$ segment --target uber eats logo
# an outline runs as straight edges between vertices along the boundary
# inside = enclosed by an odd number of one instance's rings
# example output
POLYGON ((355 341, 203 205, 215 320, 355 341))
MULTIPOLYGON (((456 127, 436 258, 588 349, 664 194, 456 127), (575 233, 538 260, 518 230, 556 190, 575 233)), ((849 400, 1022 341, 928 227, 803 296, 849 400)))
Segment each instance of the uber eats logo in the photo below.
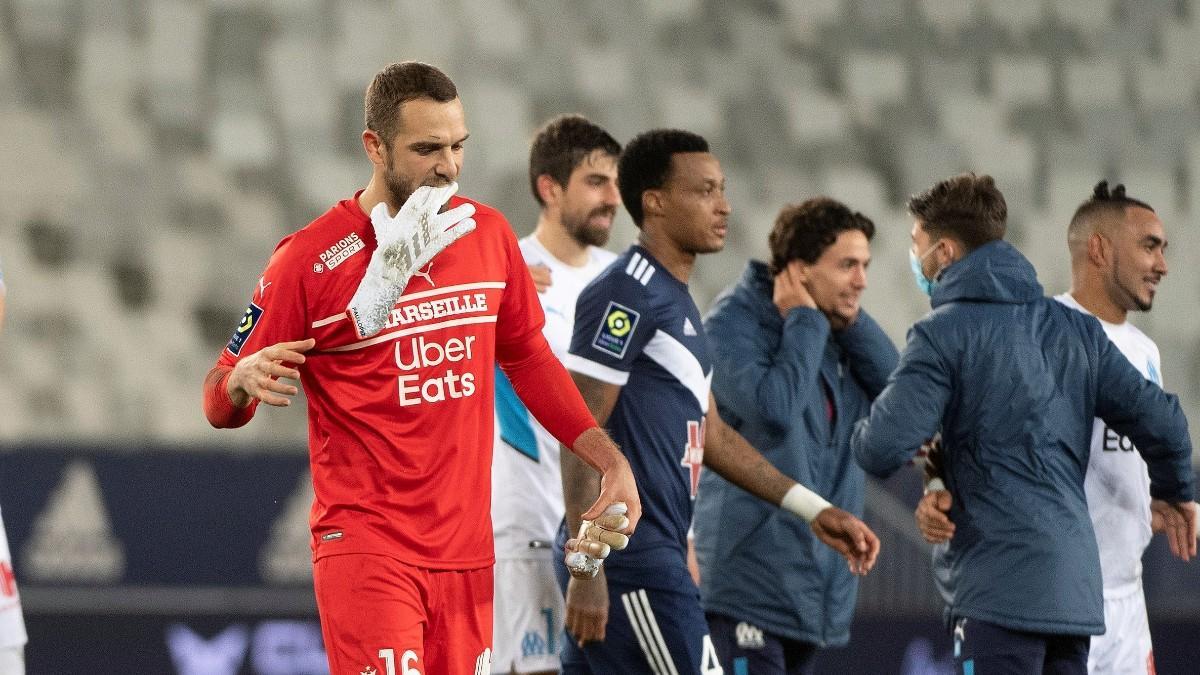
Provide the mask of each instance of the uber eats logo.
POLYGON ((635 330, 640 317, 639 313, 611 300, 604 314, 602 322, 592 343, 593 347, 619 359, 623 357, 635 330))

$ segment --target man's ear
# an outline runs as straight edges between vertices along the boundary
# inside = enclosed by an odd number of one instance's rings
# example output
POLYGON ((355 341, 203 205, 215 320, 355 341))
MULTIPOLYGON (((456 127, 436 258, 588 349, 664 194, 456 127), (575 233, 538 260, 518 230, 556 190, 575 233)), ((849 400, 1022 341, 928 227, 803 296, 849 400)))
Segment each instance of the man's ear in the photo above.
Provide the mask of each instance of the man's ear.
POLYGON ((365 152, 372 164, 378 167, 385 167, 387 163, 386 155, 387 151, 386 145, 375 131, 367 129, 362 132, 362 141, 365 152))
POLYGON ((797 278, 801 283, 807 284, 809 282, 812 265, 799 258, 790 262, 789 265, 795 267, 797 278))
POLYGON ((558 203, 564 190, 562 186, 549 174, 540 174, 536 180, 536 188, 539 196, 543 204, 549 205, 558 203))
POLYGON ((660 216, 665 213, 665 207, 663 200, 662 192, 658 190, 644 190, 642 193, 642 200, 643 214, 660 216))
POLYGON ((1112 248, 1111 243, 1105 236, 1098 232, 1094 232, 1088 237, 1087 244, 1087 253, 1089 262, 1098 267, 1103 268, 1107 267, 1111 258, 1111 254, 1112 248))

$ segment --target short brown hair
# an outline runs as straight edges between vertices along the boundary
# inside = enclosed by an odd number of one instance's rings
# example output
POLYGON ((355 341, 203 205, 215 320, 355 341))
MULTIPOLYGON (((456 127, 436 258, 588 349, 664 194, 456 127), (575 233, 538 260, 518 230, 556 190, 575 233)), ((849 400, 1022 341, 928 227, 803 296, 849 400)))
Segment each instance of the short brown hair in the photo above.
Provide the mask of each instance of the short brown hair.
POLYGON ((911 215, 921 221, 922 228, 933 238, 951 236, 962 242, 968 252, 992 241, 1003 239, 1006 231, 1007 207, 1003 196, 991 176, 963 173, 941 181, 928 190, 912 197, 907 204, 911 215))
POLYGON ((605 130, 581 115, 567 114, 550 119, 536 134, 530 148, 529 173, 531 189, 538 204, 545 205, 537 189, 538 176, 548 175, 564 188, 568 183, 572 172, 593 152, 598 150, 616 159, 622 150, 620 144, 605 130))
POLYGON ((875 225, 868 217, 831 198, 825 197, 816 197, 797 204, 791 204, 783 208, 777 217, 768 239, 770 255, 770 274, 776 275, 785 269, 789 263, 797 259, 813 264, 843 231, 860 230, 870 242, 875 232, 875 225))
POLYGON ((377 73, 366 90, 364 105, 364 120, 366 128, 378 134, 386 145, 399 133, 399 115, 401 104, 419 98, 429 98, 438 102, 450 102, 458 97, 457 89, 451 79, 437 68, 423 62, 408 61, 389 65, 377 73))

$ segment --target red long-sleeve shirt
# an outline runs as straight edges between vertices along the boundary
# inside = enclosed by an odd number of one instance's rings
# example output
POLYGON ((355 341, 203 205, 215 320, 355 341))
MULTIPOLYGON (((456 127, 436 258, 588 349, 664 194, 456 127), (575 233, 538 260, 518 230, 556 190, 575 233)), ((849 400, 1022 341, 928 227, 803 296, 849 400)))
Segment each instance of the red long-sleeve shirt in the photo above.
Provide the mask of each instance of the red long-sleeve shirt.
MULTIPOLYGON (((498 361, 531 411, 557 438, 569 445, 595 424, 572 382, 541 336, 544 316, 512 230, 500 212, 476 201, 476 230, 451 245, 410 281, 383 333, 360 340, 345 312, 377 243, 369 220, 354 196, 337 204, 307 227, 283 239, 271 257, 240 325, 205 381, 204 411, 215 427, 237 427, 250 421, 258 401, 243 410, 232 406, 225 384, 236 361, 279 342, 316 338, 316 345, 299 368, 308 403, 310 460, 315 494, 310 520, 314 558, 345 553, 374 553, 392 556, 410 564, 439 569, 472 569, 494 562, 490 517, 490 472, 493 435, 494 365, 498 361)), ((467 201, 456 196, 450 206, 467 201)))

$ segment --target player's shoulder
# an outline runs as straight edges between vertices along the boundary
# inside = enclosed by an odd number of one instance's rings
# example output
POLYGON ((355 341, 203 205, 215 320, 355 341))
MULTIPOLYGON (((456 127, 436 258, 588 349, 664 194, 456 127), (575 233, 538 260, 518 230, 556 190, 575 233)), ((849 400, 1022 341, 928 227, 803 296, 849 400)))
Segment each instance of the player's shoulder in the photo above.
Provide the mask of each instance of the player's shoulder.
POLYGON ((476 210, 472 217, 476 222, 478 228, 490 228, 501 226, 511 232, 511 227, 507 219, 499 209, 483 202, 456 194, 449 202, 451 207, 456 207, 461 204, 468 203, 473 205, 476 210))
POLYGON ((614 256, 610 262, 584 289, 583 296, 591 296, 601 300, 605 296, 610 296, 631 302, 648 303, 652 297, 650 283, 657 274, 655 268, 648 267, 648 259, 633 246, 624 252, 614 256))
POLYGON ((607 249, 596 246, 588 246, 589 254, 595 263, 607 266, 618 258, 618 254, 607 249))
POLYGON ((282 239, 276 251, 286 251, 289 257, 312 258, 312 264, 332 269, 350 256, 366 248, 366 238, 373 238, 369 216, 363 212, 354 197, 340 201, 304 227, 282 239))
POLYGON ((1131 323, 1127 322, 1126 326, 1128 331, 1129 338, 1140 346, 1142 350, 1154 355, 1157 358, 1160 352, 1156 342, 1137 326, 1131 323))

